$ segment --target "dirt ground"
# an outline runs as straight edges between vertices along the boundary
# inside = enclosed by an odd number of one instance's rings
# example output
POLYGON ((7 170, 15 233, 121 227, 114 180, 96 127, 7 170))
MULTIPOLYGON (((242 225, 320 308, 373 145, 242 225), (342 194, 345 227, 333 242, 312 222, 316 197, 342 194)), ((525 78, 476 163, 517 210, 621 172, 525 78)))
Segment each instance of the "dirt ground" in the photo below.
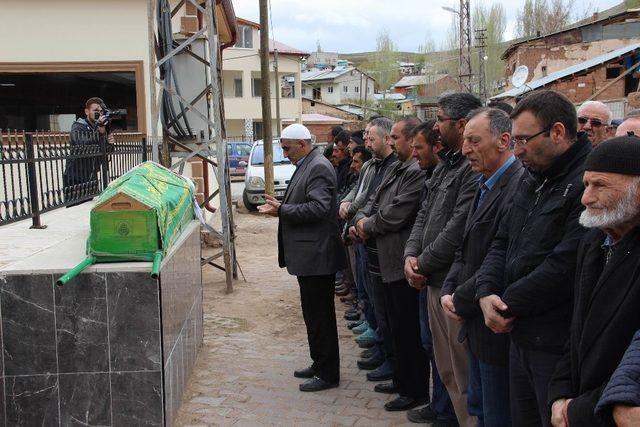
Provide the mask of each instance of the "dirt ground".
POLYGON ((300 380, 293 377, 293 370, 310 365, 305 330, 300 307, 298 286, 296 279, 277 267, 276 219, 263 217, 256 214, 240 213, 235 216, 238 236, 236 243, 239 262, 248 282, 236 281, 233 294, 226 294, 223 273, 212 268, 204 268, 204 342, 183 400, 183 404, 176 421, 177 426, 232 425, 242 426, 271 425, 341 425, 350 426, 399 425, 407 423, 404 412, 392 413, 384 411, 383 406, 392 396, 372 392, 375 383, 366 381, 365 373, 357 368, 356 361, 360 352, 342 316, 345 306, 336 299, 341 357, 341 382, 339 388, 315 393, 302 393, 297 390, 300 380))

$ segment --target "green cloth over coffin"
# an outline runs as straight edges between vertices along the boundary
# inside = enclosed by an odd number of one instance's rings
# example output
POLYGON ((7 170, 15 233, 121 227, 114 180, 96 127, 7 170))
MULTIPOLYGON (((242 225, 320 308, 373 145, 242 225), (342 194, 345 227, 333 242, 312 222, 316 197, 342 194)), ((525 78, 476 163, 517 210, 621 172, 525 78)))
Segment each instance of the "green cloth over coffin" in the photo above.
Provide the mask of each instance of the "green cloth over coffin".
POLYGON ((153 261, 160 250, 163 257, 187 224, 194 219, 194 187, 191 182, 157 163, 149 161, 134 168, 110 184, 100 195, 91 213, 90 222, 90 234, 87 244, 87 255, 95 257, 95 262, 126 261, 153 261))

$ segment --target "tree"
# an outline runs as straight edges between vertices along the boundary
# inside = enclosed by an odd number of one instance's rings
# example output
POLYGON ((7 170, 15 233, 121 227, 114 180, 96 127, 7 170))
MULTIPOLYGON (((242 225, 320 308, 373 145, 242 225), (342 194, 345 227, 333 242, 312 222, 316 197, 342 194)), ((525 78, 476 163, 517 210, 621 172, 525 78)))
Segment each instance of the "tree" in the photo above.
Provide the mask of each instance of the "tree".
POLYGON ((317 39, 316 44, 316 52, 320 53, 321 51, 322 53, 321 43, 320 45, 320 41, 321 40, 317 39))
MULTIPOLYGON (((482 4, 476 4, 472 14, 472 20, 474 35, 476 30, 484 29, 486 38, 485 42, 486 46, 485 51, 485 69, 488 95, 492 95, 497 85, 504 77, 504 65, 501 56, 503 49, 503 35, 506 29, 506 13, 502 3, 494 3, 488 8, 482 4)), ((476 48, 472 56, 473 66, 473 70, 479 70, 478 63, 479 59, 476 48)))
POLYGON ((552 33, 560 30, 573 22, 589 17, 592 13, 592 5, 582 3, 580 8, 569 0, 550 0, 550 4, 547 0, 525 0, 524 5, 518 10, 516 20, 516 32, 518 37, 529 37, 552 33))
POLYGON ((378 85, 378 89, 382 91, 389 90, 392 85, 396 83, 399 79, 400 74, 397 62, 397 48, 386 29, 382 29, 376 38, 376 51, 374 57, 373 63, 370 70, 373 73, 378 85))

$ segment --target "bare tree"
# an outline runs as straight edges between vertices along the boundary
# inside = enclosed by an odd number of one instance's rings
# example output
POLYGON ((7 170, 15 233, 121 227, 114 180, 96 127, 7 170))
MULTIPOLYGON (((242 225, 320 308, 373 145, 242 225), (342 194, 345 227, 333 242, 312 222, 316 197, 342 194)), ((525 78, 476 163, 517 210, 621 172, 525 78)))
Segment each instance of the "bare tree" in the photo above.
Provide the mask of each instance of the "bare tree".
POLYGON ((525 0, 522 8, 518 10, 516 20, 516 32, 518 37, 531 37, 556 32, 566 27, 572 22, 578 21, 587 18, 593 14, 594 9, 590 3, 573 3, 569 0, 525 0))

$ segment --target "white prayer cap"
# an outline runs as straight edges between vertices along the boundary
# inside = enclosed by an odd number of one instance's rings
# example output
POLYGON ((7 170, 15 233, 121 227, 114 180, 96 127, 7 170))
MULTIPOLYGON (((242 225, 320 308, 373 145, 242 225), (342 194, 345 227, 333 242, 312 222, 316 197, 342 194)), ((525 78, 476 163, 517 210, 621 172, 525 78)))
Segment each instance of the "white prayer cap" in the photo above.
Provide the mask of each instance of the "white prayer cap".
POLYGON ((283 129, 281 135, 280 139, 303 140, 307 140, 311 139, 311 135, 308 129, 304 125, 297 123, 295 123, 290 125, 283 129))

